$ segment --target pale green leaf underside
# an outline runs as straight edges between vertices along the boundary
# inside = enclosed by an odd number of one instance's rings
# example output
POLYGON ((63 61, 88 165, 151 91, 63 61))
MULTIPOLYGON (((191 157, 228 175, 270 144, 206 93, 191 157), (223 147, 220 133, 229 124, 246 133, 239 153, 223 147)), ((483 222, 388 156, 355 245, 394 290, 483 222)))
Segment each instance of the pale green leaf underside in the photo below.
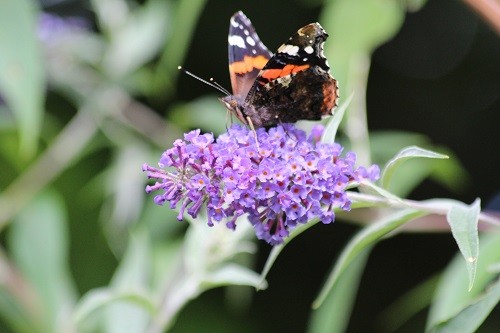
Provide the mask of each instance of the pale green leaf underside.
POLYGON ((480 210, 480 200, 478 199, 470 206, 453 204, 447 215, 447 220, 450 225, 452 233, 463 256, 464 256, 469 277, 469 290, 472 288, 476 273, 479 250, 478 227, 478 221, 480 210))
POLYGON ((400 164, 408 160, 414 158, 425 158, 444 159, 448 158, 448 156, 430 151, 416 146, 411 146, 403 149, 394 156, 386 165, 383 171, 382 176, 380 182, 383 188, 388 188, 393 174, 400 164))
POLYGON ((119 301, 123 301, 131 303, 145 309, 153 315, 156 308, 155 304, 140 291, 120 291, 107 288, 102 288, 100 289, 95 289, 85 295, 79 303, 79 305, 74 313, 74 320, 79 326, 93 314, 107 306, 119 301))
POLYGON ((500 278, 488 288, 485 294, 481 295, 476 302, 466 307, 454 317, 445 322, 441 323, 429 330, 429 332, 436 333, 453 333, 457 332, 466 333, 472 333, 476 331, 495 307, 500 301, 500 278))

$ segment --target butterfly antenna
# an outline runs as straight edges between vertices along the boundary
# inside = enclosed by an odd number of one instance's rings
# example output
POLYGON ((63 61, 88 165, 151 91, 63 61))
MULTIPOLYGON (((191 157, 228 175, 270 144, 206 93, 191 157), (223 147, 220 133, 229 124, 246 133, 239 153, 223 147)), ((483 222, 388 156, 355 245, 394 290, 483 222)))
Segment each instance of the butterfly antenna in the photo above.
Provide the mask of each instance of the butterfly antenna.
POLYGON ((228 95, 231 95, 229 91, 222 86, 212 78, 211 78, 208 80, 220 89, 218 90, 225 92, 227 96, 228 95))
POLYGON ((219 84, 216 82, 211 78, 210 81, 203 79, 200 77, 192 73, 185 69, 181 66, 178 66, 178 70, 180 70, 184 73, 212 87, 225 94, 226 95, 231 95, 228 90, 224 88, 219 84))

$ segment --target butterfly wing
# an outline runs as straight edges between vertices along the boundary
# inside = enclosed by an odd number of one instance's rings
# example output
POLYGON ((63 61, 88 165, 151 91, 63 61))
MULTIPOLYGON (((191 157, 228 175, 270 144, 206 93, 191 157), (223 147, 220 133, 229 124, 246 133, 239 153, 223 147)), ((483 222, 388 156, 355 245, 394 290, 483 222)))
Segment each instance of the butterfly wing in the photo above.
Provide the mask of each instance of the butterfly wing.
POLYGON ((323 45, 328 36, 319 23, 311 23, 298 30, 285 44, 281 45, 277 52, 266 64, 257 76, 253 85, 247 95, 245 101, 245 105, 251 105, 253 110, 248 110, 254 122, 262 126, 271 126, 280 123, 295 122, 302 119, 313 120, 319 120, 324 116, 331 115, 333 109, 337 106, 339 93, 337 81, 331 76, 329 65, 323 53, 323 45))
POLYGON ((252 86, 260 71, 266 65, 272 54, 261 41, 254 28, 250 20, 240 10, 231 17, 228 40, 229 69, 233 95, 243 100, 252 86))

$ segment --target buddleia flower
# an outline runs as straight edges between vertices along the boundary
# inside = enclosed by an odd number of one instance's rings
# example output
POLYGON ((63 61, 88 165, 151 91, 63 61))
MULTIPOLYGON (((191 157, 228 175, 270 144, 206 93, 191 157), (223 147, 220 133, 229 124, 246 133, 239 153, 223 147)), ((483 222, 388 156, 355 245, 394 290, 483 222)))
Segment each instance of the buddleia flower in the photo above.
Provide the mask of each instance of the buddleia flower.
POLYGON ((334 209, 350 210, 351 202, 346 193, 347 188, 364 180, 375 181, 379 176, 379 168, 375 164, 367 168, 355 165, 356 155, 350 151, 341 157, 342 145, 323 143, 319 141, 324 127, 316 126, 309 135, 289 124, 279 125, 268 130, 260 128, 255 131, 236 124, 216 139, 212 134, 201 134, 200 130, 194 130, 184 135, 184 140, 176 140, 172 147, 163 153, 157 168, 143 164, 143 171, 147 172, 148 178, 156 180, 155 184, 146 186, 146 193, 156 192, 155 204, 162 205, 168 202, 172 209, 179 208, 178 220, 182 220, 185 213, 196 219, 202 209, 206 210, 209 226, 222 222, 230 229, 236 229, 239 216, 247 215, 254 228, 257 237, 273 245, 281 244, 293 228, 316 218, 326 224, 335 221, 334 209))

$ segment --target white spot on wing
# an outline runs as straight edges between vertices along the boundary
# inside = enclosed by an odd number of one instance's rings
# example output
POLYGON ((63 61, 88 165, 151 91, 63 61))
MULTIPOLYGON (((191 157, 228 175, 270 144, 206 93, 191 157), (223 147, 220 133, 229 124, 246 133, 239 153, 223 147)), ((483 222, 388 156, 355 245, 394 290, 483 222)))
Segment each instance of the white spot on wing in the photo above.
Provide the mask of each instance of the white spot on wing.
POLYGON ((246 28, 244 31, 244 34, 248 36, 249 34, 249 32, 246 28))
POLYGON ((278 52, 282 53, 286 53, 292 56, 295 56, 299 50, 299 47, 294 45, 284 44, 278 49, 278 52))
POLYGON ((253 38, 249 36, 247 36, 246 39, 246 41, 249 45, 254 46, 255 46, 255 42, 253 38))
POLYGON ((233 27, 238 28, 239 24, 234 18, 231 18, 230 22, 233 27))
POLYGON ((304 51, 309 54, 311 54, 315 51, 314 50, 312 46, 308 46, 304 48, 304 51))
POLYGON ((233 35, 228 37, 228 43, 232 46, 237 46, 244 49, 246 46, 244 41, 242 37, 235 35, 233 35))

